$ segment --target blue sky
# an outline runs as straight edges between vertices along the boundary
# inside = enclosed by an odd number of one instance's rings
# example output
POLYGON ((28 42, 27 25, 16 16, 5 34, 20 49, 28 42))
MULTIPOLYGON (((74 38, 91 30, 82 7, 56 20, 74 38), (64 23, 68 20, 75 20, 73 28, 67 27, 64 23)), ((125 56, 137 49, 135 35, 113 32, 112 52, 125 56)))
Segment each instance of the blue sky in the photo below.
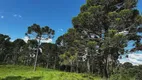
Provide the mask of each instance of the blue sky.
MULTIPOLYGON (((34 23, 40 24, 41 26, 45 26, 47 25, 56 31, 56 34, 54 39, 53 40, 54 42, 57 38, 57 37, 65 33, 68 29, 72 27, 72 21, 71 23, 72 17, 77 16, 77 15, 80 11, 80 6, 85 3, 86 0, 0 0, 0 33, 9 35, 12 39, 13 40, 17 38, 24 38, 24 35, 27 30, 27 27, 33 24, 34 23)), ((139 0, 138 7, 138 8, 142 13, 142 0, 139 0)))
POLYGON ((67 31, 67 29, 72 27, 71 21, 72 19, 72 17, 76 16, 80 11, 80 6, 85 3, 85 0, 0 0, 0 33, 7 34, 13 39, 19 38, 23 38, 26 31, 27 31, 27 27, 33 24, 34 23, 40 24, 41 26, 45 26, 47 25, 56 31, 56 34, 54 39, 53 40, 55 41, 57 37, 61 35, 67 31))

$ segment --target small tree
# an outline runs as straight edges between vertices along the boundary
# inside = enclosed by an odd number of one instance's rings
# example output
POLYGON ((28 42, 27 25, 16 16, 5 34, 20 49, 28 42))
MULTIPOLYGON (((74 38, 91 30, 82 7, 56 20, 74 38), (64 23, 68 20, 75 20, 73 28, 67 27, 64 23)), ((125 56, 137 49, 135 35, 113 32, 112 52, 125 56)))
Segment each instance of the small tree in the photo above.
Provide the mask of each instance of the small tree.
POLYGON ((27 33, 25 35, 29 37, 30 39, 34 39, 38 41, 37 50, 37 51, 35 59, 34 68, 34 72, 36 70, 37 62, 38 55, 39 51, 40 43, 41 45, 41 40, 48 40, 54 37, 55 31, 48 27, 49 26, 41 27, 39 26, 41 25, 34 24, 30 26, 29 25, 27 33))

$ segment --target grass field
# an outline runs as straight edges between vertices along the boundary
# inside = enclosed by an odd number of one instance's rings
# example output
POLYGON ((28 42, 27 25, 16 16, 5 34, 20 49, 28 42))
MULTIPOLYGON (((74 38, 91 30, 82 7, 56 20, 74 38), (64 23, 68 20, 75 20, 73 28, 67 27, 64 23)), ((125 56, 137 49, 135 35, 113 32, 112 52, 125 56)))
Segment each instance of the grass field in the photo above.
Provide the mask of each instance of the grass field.
POLYGON ((35 72, 33 71, 33 67, 24 66, 20 66, 6 65, 0 65, 0 80, 102 80, 98 77, 93 77, 86 74, 81 74, 73 73, 65 72, 54 70, 41 68, 37 68, 37 71, 35 72))

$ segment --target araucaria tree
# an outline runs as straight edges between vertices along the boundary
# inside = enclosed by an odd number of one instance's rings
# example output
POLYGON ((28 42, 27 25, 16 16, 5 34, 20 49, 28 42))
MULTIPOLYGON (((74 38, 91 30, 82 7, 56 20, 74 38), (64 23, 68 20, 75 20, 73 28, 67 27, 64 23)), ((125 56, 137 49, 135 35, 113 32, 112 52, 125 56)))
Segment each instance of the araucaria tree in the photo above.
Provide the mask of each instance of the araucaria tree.
POLYGON ((40 53, 39 47, 40 49, 41 41, 44 40, 48 40, 54 37, 55 31, 48 27, 49 26, 41 27, 39 26, 41 25, 34 24, 30 26, 29 25, 27 33, 25 35, 29 37, 30 39, 34 39, 38 41, 37 50, 36 49, 37 52, 36 53, 34 67, 34 72, 36 70, 38 55, 39 51, 40 53))
POLYGON ((60 48, 63 47, 67 50, 60 50, 62 51, 61 55, 63 56, 61 60, 63 61, 61 62, 66 62, 66 60, 70 58, 67 57, 71 56, 75 56, 69 52, 67 52, 68 49, 69 51, 71 47, 76 46, 75 50, 77 55, 76 61, 75 61, 71 63, 72 65, 79 61, 82 63, 86 64, 86 66, 84 66, 84 70, 85 68, 87 72, 93 72, 95 71, 100 74, 105 78, 109 78, 115 66, 117 66, 118 62, 118 58, 120 55, 125 53, 125 49, 123 48, 127 47, 127 42, 130 40, 135 40, 137 44, 140 43, 140 38, 137 34, 138 30, 142 23, 142 17, 137 9, 135 8, 138 1, 136 0, 86 0, 86 4, 83 5, 80 10, 82 10, 81 11, 76 18, 75 16, 72 21, 75 33, 73 35, 70 31, 66 34, 58 38, 57 43, 60 48), (73 45, 73 41, 74 42, 76 41, 79 43, 73 45), (78 59, 82 56, 82 62, 78 59))

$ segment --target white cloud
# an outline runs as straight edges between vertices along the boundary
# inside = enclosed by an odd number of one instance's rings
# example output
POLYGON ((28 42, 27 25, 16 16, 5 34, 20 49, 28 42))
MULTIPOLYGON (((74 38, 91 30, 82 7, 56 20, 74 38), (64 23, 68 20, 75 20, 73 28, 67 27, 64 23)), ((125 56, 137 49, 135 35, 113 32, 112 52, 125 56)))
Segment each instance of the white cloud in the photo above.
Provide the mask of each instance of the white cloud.
POLYGON ((14 40, 10 40, 10 42, 14 42, 14 40))
POLYGON ((126 31, 122 31, 122 32, 117 33, 120 34, 126 35, 130 32, 126 31))
POLYGON ((30 38, 26 36, 22 39, 27 43, 28 41, 29 39, 30 38))
POLYGON ((19 15, 18 17, 21 18, 23 16, 19 15))
POLYGON ((15 17, 17 17, 17 14, 12 15, 15 17))
POLYGON ((51 39, 47 39, 49 40, 41 40, 41 43, 52 43, 53 40, 51 39))
POLYGON ((57 33, 58 32, 63 32, 64 30, 62 29, 58 29, 57 33))
POLYGON ((63 31, 63 29, 60 29, 60 31, 63 31))
MULTIPOLYGON (((45 40, 47 39, 43 39, 42 38, 41 43, 53 43, 51 42, 54 40, 50 39, 45 40)), ((27 43, 29 39, 30 38, 26 36, 22 39, 27 43)))
POLYGON ((18 14, 14 14, 13 16, 19 18, 23 17, 22 16, 18 14))
POLYGON ((142 54, 130 54, 128 59, 133 63, 136 64, 140 65, 138 64, 142 64, 142 54))
MULTIPOLYGON (((142 65, 142 53, 141 55, 138 51, 137 53, 128 54, 128 58, 119 59, 120 62, 122 63, 129 62, 133 64, 134 65, 142 65)), ((140 50, 140 52, 141 52, 141 51, 140 50)))
POLYGON ((1 16, 2 20, 4 17, 5 16, 1 16))

